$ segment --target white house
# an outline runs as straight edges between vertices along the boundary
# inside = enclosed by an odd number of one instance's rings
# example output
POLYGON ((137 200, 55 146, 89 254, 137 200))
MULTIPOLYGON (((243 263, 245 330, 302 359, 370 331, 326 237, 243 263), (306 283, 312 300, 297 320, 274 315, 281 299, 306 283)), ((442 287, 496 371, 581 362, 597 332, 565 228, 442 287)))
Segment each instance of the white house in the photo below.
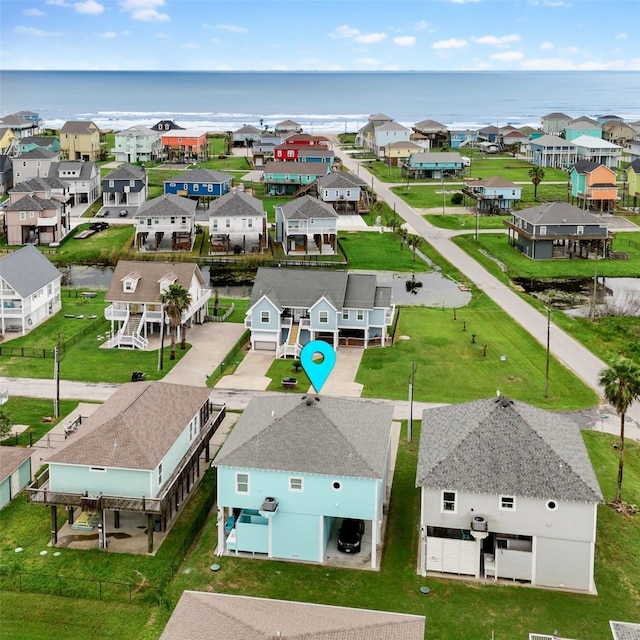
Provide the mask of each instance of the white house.
POLYGON ((577 424, 564 416, 501 397, 425 410, 423 414, 416 482, 421 491, 420 535, 418 556, 420 573, 453 574, 470 578, 518 581, 536 586, 595 593, 594 571, 597 507, 603 498, 577 424))
POLYGON ((60 161, 60 153, 44 149, 37 148, 22 154, 13 159, 13 183, 16 185, 20 183, 37 177, 42 178, 49 177, 49 173, 51 165, 60 161))
POLYGON ((224 252, 245 253, 249 252, 254 253, 261 252, 267 244, 267 218, 262 201, 240 190, 228 193, 213 201, 209 205, 209 211, 210 253, 224 252))
POLYGON ((179 284, 188 290, 191 300, 191 306, 183 313, 181 324, 191 325, 204 322, 211 293, 198 266, 192 263, 178 263, 131 261, 120 261, 116 267, 104 301, 112 303, 105 309, 105 318, 111 321, 111 338, 107 343, 107 347, 144 348, 148 346, 148 337, 159 331, 162 320, 166 323, 159 300, 160 295, 166 291, 171 284, 179 284))
POLYGON ((72 205, 83 204, 91 204, 100 196, 100 171, 96 162, 81 160, 65 160, 58 163, 52 163, 50 169, 50 175, 54 175, 60 180, 69 185, 69 193, 72 201, 72 205))
POLYGON ((373 134, 374 140, 374 153, 381 158, 385 156, 385 147, 390 144, 397 142, 407 142, 410 140, 411 130, 397 122, 393 121, 389 121, 374 128, 373 134))
POLYGON ((197 201, 185 197, 169 194, 165 194, 143 203, 134 216, 136 226, 135 245, 139 251, 166 251, 191 250, 195 237, 195 213, 197 201))
POLYGON ((366 186, 366 182, 361 178, 353 174, 344 171, 334 170, 332 172, 318 179, 317 184, 319 198, 324 202, 330 204, 339 213, 358 213, 359 207, 362 201, 366 186))
POLYGON ((124 162, 131 163, 152 161, 158 157, 162 150, 162 146, 160 137, 160 133, 142 125, 135 125, 131 127, 115 134, 114 147, 111 151, 114 155, 117 162, 124 162))
POLYGON ((586 160, 603 165, 611 169, 615 169, 618 167, 622 153, 622 147, 611 142, 600 138, 588 135, 583 135, 572 140, 577 148, 577 155, 579 160, 586 160))
POLYGON ((0 259, 0 329, 3 334, 10 332, 19 332, 23 335, 39 325, 61 309, 60 287, 62 275, 37 248, 28 245, 0 259))

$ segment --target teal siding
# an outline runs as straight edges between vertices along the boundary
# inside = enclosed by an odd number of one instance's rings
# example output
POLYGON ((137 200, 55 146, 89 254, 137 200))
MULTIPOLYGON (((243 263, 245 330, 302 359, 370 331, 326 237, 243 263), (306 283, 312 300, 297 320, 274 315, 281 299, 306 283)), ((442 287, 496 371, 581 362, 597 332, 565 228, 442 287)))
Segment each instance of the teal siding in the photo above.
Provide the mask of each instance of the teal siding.
POLYGON ((11 478, 10 476, 0 483, 0 509, 4 508, 11 500, 11 492, 10 488, 11 484, 11 478))
MULTIPOLYGON (((164 457, 162 461, 162 478, 163 484, 171 475, 182 459, 189 448, 193 440, 189 438, 189 426, 187 425, 181 434, 176 440, 164 457)), ((160 487, 158 485, 158 474, 156 469, 153 473, 151 478, 152 484, 152 495, 156 495, 160 487)), ((193 433, 194 437, 199 433, 199 414, 196 414, 196 428, 193 433)))
POLYGON ((152 497, 152 471, 118 469, 110 468, 103 472, 91 471, 89 467, 76 465, 66 465, 49 463, 51 491, 66 493, 82 493, 112 495, 135 497, 152 497))
POLYGON ((326 545, 322 548, 322 555, 320 555, 320 528, 322 517, 315 515, 288 513, 279 513, 271 519, 272 531, 272 556, 278 558, 322 562, 326 545))
POLYGON ((29 458, 19 467, 18 471, 19 483, 20 490, 29 484, 32 475, 31 470, 31 459, 29 458))

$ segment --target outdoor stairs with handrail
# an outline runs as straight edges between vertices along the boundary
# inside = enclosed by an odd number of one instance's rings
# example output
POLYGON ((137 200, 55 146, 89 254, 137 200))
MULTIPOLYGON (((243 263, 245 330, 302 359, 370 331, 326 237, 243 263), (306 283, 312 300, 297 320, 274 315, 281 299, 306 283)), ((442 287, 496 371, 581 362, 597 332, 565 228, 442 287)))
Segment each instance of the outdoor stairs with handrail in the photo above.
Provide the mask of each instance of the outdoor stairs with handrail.
POLYGON ((296 344, 297 342, 298 335, 299 331, 299 323, 297 324, 292 324, 292 326, 289 333, 287 344, 292 346, 296 344))

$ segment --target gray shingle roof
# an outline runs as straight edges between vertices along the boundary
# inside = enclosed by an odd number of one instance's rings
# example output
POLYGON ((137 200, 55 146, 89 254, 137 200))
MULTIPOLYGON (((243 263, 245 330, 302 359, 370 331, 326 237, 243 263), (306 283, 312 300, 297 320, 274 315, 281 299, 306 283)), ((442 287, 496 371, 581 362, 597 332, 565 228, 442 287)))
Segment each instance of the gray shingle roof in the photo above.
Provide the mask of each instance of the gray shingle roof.
POLYGON ((252 399, 215 459, 215 466, 250 468, 351 477, 380 479, 384 477, 393 411, 392 407, 371 402, 322 396, 319 400, 311 397, 306 400, 297 395, 293 396, 256 397, 252 399))
POLYGON ((8 477, 34 453, 35 449, 31 448, 0 446, 0 482, 2 482, 8 477))
POLYGON ((307 603, 185 590, 182 595, 165 628, 160 640, 210 640, 214 637, 229 640, 273 640, 278 637, 284 640, 423 640, 426 619, 421 616, 307 603))
POLYGON ((197 205, 197 201, 172 194, 165 194, 156 198, 144 202, 133 217, 136 218, 152 216, 164 217, 185 216, 195 218, 195 212, 197 205))
POLYGON ((306 195, 289 202, 280 207, 285 220, 312 219, 337 219, 338 215, 331 205, 308 195, 306 195))
POLYGON ((520 188, 516 184, 499 176, 494 176, 484 179, 475 181, 469 186, 473 187, 478 186, 483 186, 501 188, 520 188))
POLYGON ((320 189, 329 188, 337 189, 342 188, 350 189, 348 188, 360 188, 365 185, 356 181, 351 175, 341 171, 332 171, 332 172, 318 179, 318 185, 320 189))
POLYGON ((233 176, 223 172, 200 168, 186 170, 185 172, 164 181, 164 182, 179 183, 214 183, 214 184, 230 182, 233 178, 233 176))
POLYGON ((273 173, 277 174, 310 175, 318 176, 327 174, 330 169, 329 163, 313 162, 295 162, 273 161, 267 162, 263 171, 264 175, 273 173))
POLYGON ((408 128, 394 121, 388 121, 376 127, 376 132, 383 131, 404 131, 409 132, 408 128))
POLYGON ((14 115, 8 115, 0 118, 0 123, 2 123, 3 127, 10 128, 30 128, 35 126, 35 123, 31 120, 14 115))
POLYGON ((96 131, 99 131, 98 127, 91 121, 67 121, 60 130, 62 133, 83 134, 92 134, 96 131))
POLYGON ((51 151, 46 149, 40 148, 36 148, 21 154, 16 157, 22 160, 28 160, 51 159, 59 156, 59 153, 51 151))
POLYGON ((51 462, 68 464, 151 470, 155 469, 189 422, 211 395, 211 390, 205 387, 197 387, 155 381, 124 384, 86 420, 88 432, 73 442, 50 458, 51 462))
POLYGON ((242 191, 229 192, 213 201, 209 205, 209 216, 212 217, 227 217, 258 216, 266 217, 266 213, 262 201, 242 191))
POLYGON ((145 174, 145 170, 136 166, 128 164, 123 164, 106 175, 102 180, 144 180, 145 174))
POLYGON ((416 482, 417 486, 435 489, 443 488, 494 495, 503 494, 544 499, 551 498, 584 502, 602 502, 603 498, 577 424, 564 416, 504 398, 493 398, 426 410, 423 415, 416 482))
POLYGON ((49 198, 40 198, 36 196, 27 195, 10 204, 6 208, 7 211, 43 211, 55 209, 58 209, 62 206, 60 201, 49 198))
POLYGON ((33 136, 29 136, 21 138, 20 143, 24 145, 29 144, 35 144, 44 147, 48 146, 58 139, 53 137, 33 136))
POLYGON ((371 308, 372 303, 375 299, 376 295, 377 281, 377 276, 372 274, 349 274, 345 295, 344 304, 345 307, 359 309, 371 308))
POLYGON ((30 244, 0 259, 0 276, 4 279, 24 298, 34 293, 48 284, 61 277, 61 272, 37 249, 30 244))
POLYGON ((533 225, 555 225, 568 224, 573 225, 577 224, 590 225, 606 225, 606 222, 596 216, 573 205, 563 202, 552 202, 524 209, 514 212, 514 216, 520 218, 533 225))
POLYGON ((243 134, 259 134, 261 133, 260 129, 259 129, 252 125, 245 125, 234 131, 234 135, 243 134))
POLYGON ((198 265, 191 263, 181 263, 130 261, 120 260, 117 264, 105 297, 108 302, 129 301, 156 303, 160 294, 160 280, 169 274, 174 274, 176 278, 176 284, 180 284, 185 288, 189 289, 194 275, 203 287, 206 283, 198 265), (122 279, 134 271, 141 274, 134 293, 124 293, 122 279))
POLYGON ((566 147, 570 149, 577 147, 572 141, 569 141, 556 135, 550 135, 547 134, 531 140, 531 145, 537 146, 548 147, 566 147))
POLYGON ((60 178, 66 180, 90 180, 92 176, 99 175, 98 164, 92 161, 74 160, 66 160, 58 163, 52 163, 50 167, 50 172, 55 173, 60 178), (75 172, 79 170, 78 176, 61 176, 60 171, 70 171, 75 172))
POLYGON ((542 119, 571 119, 571 117, 561 112, 553 112, 542 116, 542 119))
POLYGON ((610 626, 613 637, 613 640, 640 640, 640 623, 636 623, 615 621, 610 621, 610 626))
MULTIPOLYGON (((302 148, 298 148, 298 157, 302 157, 335 158, 335 151, 331 150, 318 146, 305 146, 302 148)), ((295 148, 292 144, 291 147, 295 148)))
POLYGON ((441 123, 431 119, 427 119, 419 122, 414 125, 414 129, 415 128, 422 131, 441 132, 447 132, 448 130, 446 126, 441 123))

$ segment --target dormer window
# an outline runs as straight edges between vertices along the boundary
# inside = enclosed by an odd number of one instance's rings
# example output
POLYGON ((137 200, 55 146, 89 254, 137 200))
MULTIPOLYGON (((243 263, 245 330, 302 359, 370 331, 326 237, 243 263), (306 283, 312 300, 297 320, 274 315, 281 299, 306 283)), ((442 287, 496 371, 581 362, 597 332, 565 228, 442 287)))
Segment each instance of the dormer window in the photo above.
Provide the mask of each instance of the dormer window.
POLYGON ((124 287, 123 287, 125 292, 133 292, 135 289, 135 283, 133 280, 127 279, 124 282, 124 287))

